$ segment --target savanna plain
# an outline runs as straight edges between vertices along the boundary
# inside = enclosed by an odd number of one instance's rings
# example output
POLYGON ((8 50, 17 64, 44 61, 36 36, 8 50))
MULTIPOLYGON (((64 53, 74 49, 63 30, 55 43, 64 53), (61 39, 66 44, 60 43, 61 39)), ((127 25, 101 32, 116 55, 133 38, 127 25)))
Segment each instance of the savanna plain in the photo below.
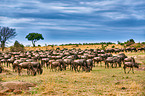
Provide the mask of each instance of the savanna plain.
MULTIPOLYGON (((24 91, 20 94, 18 95, 26 96, 24 95, 41 96, 45 95, 50 96, 48 95, 65 96, 98 96, 102 95, 109 96, 145 96, 145 53, 141 52, 128 52, 130 53, 125 53, 128 57, 133 56, 137 62, 140 62, 140 68, 138 69, 134 68, 134 75, 132 72, 125 74, 123 69, 123 65, 122 63, 122 67, 112 68, 105 68, 105 66, 104 62, 101 62, 102 66, 96 64, 92 71, 88 72, 81 72, 70 71, 69 67, 66 70, 62 71, 56 71, 50 72, 50 69, 44 68, 43 69, 43 73, 40 75, 33 76, 27 75, 26 69, 25 71, 24 69, 21 76, 20 76, 16 73, 18 72, 13 72, 12 68, 3 67, 5 68, 4 72, 0 74, 0 82, 18 81, 34 83, 36 86, 31 88, 30 90, 24 91)), ((17 94, 8 94, 12 96, 17 94)), ((127 68, 128 72, 129 68, 127 68)))

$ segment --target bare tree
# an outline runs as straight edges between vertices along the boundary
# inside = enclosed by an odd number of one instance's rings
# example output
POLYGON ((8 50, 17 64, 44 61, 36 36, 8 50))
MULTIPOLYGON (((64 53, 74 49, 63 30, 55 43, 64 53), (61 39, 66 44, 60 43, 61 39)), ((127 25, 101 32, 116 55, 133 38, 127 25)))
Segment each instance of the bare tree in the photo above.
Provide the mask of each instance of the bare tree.
POLYGON ((16 35, 15 29, 14 29, 7 27, 1 27, 0 25, 0 39, 2 51, 4 51, 5 45, 6 42, 10 39, 14 38, 16 35))

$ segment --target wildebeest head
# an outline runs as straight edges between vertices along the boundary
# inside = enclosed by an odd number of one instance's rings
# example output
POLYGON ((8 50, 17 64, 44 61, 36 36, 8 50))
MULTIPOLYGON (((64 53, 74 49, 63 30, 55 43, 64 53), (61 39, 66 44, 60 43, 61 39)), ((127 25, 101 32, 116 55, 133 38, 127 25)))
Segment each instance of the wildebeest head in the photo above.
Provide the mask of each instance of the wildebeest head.
POLYGON ((139 68, 139 64, 138 63, 134 63, 134 67, 139 68))

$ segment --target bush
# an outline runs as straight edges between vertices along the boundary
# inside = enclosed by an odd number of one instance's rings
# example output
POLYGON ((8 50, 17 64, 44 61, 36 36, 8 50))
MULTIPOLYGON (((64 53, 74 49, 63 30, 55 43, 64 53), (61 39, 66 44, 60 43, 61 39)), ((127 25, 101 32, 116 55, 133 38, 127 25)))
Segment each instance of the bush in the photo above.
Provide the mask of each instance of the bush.
POLYGON ((145 44, 145 42, 142 42, 142 44, 145 44))
POLYGON ((19 43, 18 41, 15 41, 14 46, 11 46, 10 49, 11 52, 20 52, 18 51, 24 52, 25 48, 24 50, 24 45, 19 43))
POLYGON ((114 44, 112 47, 113 48, 115 48, 114 44))
POLYGON ((41 45, 38 45, 38 47, 41 47, 41 45))

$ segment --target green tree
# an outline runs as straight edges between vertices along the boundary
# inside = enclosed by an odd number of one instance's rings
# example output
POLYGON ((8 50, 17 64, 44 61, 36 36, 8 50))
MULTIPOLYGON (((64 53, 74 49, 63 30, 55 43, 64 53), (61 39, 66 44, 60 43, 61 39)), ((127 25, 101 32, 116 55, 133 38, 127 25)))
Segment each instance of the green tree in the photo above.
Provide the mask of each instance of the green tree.
POLYGON ((121 44, 121 42, 119 41, 116 42, 119 44, 121 44))
POLYGON ((14 38, 16 35, 15 29, 14 29, 7 27, 1 27, 0 25, 0 40, 2 51, 4 51, 5 45, 6 42, 10 39, 14 38))
POLYGON ((129 46, 135 43, 136 42, 132 39, 128 39, 130 40, 127 40, 126 46, 129 46))
POLYGON ((129 39, 129 43, 130 42, 136 43, 135 42, 133 39, 129 39))
POLYGON ((43 34, 35 33, 30 33, 24 38, 27 38, 30 42, 31 40, 34 48, 35 46, 35 42, 36 42, 41 39, 42 40, 44 40, 43 36, 41 35, 43 34))

